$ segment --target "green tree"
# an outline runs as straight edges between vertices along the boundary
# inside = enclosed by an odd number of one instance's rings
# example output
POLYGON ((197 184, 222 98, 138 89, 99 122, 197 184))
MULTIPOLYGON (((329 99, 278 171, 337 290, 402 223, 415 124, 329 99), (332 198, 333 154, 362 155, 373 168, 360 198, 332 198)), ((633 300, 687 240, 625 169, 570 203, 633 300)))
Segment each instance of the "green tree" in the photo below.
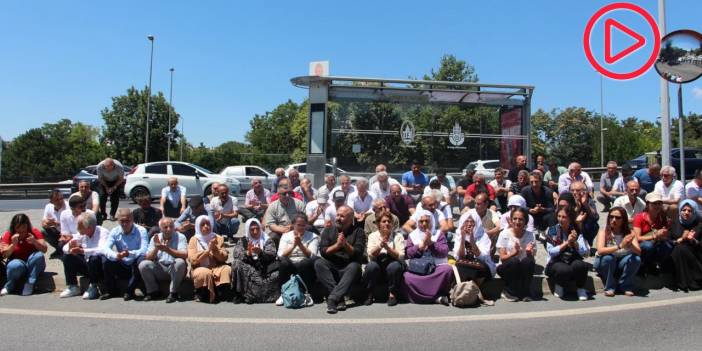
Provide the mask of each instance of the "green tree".
POLYGON ((441 58, 439 68, 436 70, 432 69, 429 75, 424 75, 424 80, 446 81, 453 82, 478 82, 478 76, 473 66, 467 63, 466 61, 457 59, 453 54, 446 54, 441 58))
MULTIPOLYGON (((112 106, 101 111, 104 120, 103 133, 100 141, 106 146, 108 154, 126 164, 133 165, 144 162, 144 152, 146 128, 147 102, 147 89, 141 90, 131 87, 126 94, 112 98, 112 106)), ((171 131, 173 133, 171 158, 176 158, 178 154, 178 145, 174 142, 180 140, 180 133, 176 130, 180 116, 167 102, 162 92, 151 96, 151 114, 149 128, 149 162, 167 160, 167 151, 168 115, 170 109, 171 115, 171 131)))
POLYGON ((59 181, 71 178, 83 167, 97 163, 105 156, 104 149, 98 141, 99 130, 94 127, 80 123, 73 123, 67 119, 63 119, 55 123, 46 123, 42 127, 31 129, 6 144, 3 153, 2 177, 4 182, 28 182, 59 181))

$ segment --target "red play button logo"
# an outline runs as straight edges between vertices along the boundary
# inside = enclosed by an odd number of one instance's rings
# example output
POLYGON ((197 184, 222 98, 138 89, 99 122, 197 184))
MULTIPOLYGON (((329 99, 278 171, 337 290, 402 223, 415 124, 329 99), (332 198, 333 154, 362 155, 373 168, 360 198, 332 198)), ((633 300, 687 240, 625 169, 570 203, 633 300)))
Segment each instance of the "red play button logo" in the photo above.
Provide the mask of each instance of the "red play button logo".
POLYGON ((605 41, 604 39, 605 63, 612 64, 620 60, 644 46, 646 43, 646 38, 628 27, 611 18, 605 19, 605 41), (612 55, 612 32, 615 28, 635 39, 637 42, 616 54, 612 55))
MULTIPOLYGON (((607 77, 618 80, 625 80, 638 77, 648 71, 655 62, 661 46, 658 27, 654 19, 646 10, 635 4, 623 2, 619 2, 606 5, 601 8, 588 20, 583 37, 583 45, 585 54, 588 61, 597 71, 607 77), (621 11, 633 13, 645 22, 650 32, 644 34, 633 30, 628 26, 612 18, 612 12, 621 11), (591 37, 595 26, 601 19, 604 23, 604 49, 598 61, 593 53, 592 47, 602 47, 598 45, 593 46, 591 37), (634 43, 622 50, 614 53, 613 46, 613 37, 614 33, 626 35, 626 39, 633 39, 634 43), (612 65, 627 57, 643 48, 650 49, 643 55, 634 55, 633 59, 628 59, 626 66, 638 67, 630 71, 621 72, 621 65, 612 65), (647 41, 645 35, 651 34, 647 41), (653 45, 645 45, 649 42, 653 45)), ((617 43, 622 43, 618 38, 617 43)))

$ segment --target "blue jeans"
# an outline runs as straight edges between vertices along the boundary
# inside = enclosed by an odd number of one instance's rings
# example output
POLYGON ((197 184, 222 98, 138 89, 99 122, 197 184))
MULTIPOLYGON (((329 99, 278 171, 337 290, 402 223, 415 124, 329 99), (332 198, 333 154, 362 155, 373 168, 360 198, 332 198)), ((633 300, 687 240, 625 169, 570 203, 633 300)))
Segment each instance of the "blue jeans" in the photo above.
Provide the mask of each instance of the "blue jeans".
POLYGON ((241 222, 236 216, 232 218, 223 218, 217 224, 219 230, 219 234, 231 238, 237 233, 241 222))
POLYGON ((39 276, 44 272, 46 265, 44 254, 42 252, 38 251, 31 254, 26 261, 16 258, 9 261, 7 265, 7 281, 4 287, 10 292, 15 291, 19 283, 26 278, 29 284, 35 284, 39 276))
POLYGON ((620 290, 627 291, 633 291, 634 287, 634 278, 641 264, 641 258, 636 255, 630 254, 617 259, 614 255, 596 256, 594 266, 601 278, 605 284, 605 291, 616 291, 618 286, 620 290), (619 277, 618 281, 615 277, 619 277))
POLYGON ((660 264, 664 262, 668 258, 672 252, 673 246, 670 241, 655 241, 650 240, 646 241, 640 241, 639 243, 641 250, 641 256, 642 264, 647 267, 651 267, 657 263, 660 264))

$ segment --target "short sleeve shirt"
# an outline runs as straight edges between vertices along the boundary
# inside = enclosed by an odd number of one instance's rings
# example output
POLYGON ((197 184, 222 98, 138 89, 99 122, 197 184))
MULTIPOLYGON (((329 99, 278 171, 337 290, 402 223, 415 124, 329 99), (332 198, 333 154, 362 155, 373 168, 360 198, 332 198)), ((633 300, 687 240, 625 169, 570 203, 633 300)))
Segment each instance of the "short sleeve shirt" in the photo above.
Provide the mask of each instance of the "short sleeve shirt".
POLYGON ((101 161, 97 166, 97 175, 99 179, 103 179, 104 181, 111 182, 116 181, 119 177, 123 177, 124 175, 123 165, 117 160, 113 160, 114 166, 110 172, 105 169, 104 161, 101 161))
POLYGON ((170 186, 167 186, 162 189, 161 194, 162 198, 166 198, 170 203, 173 207, 179 207, 183 204, 180 204, 181 196, 186 194, 186 189, 184 186, 178 185, 175 191, 171 191, 170 186))
MULTIPOLYGON (((529 243, 535 243, 535 238, 532 231, 525 231, 521 238, 517 238, 514 234, 511 228, 506 229, 501 231, 499 236, 495 245, 497 249, 504 248, 509 252, 513 250, 516 242, 519 241, 520 250, 517 256, 520 260, 526 257, 526 248, 529 243)), ((537 245, 534 244, 534 251, 536 251, 537 245)))
POLYGON ((214 211, 218 211, 222 213, 230 213, 238 209, 237 204, 238 200, 234 197, 230 196, 228 200, 225 204, 222 204, 219 197, 214 197, 211 201, 211 206, 214 211))
MULTIPOLYGON (((30 243, 25 240, 20 240, 14 250, 9 259, 20 259, 26 261, 32 253, 38 251, 34 245, 30 243)), ((12 243, 11 238, 13 234, 8 231, 6 231, 2 237, 2 242, 7 245, 9 245, 12 243)), ((41 232, 36 228, 32 228, 31 232, 35 239, 39 240, 44 238, 41 232)))
POLYGON ((403 174, 402 179, 402 184, 406 186, 409 186, 417 184, 427 186, 429 182, 427 176, 422 172, 421 171, 418 175, 414 175, 412 171, 408 171, 403 174))

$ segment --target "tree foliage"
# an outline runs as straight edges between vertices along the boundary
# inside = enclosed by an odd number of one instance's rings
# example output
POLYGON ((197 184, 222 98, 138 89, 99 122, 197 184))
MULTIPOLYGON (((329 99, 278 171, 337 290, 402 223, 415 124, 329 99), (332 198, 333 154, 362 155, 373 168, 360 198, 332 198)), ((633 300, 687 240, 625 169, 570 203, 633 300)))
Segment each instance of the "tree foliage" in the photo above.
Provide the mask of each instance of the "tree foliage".
POLYGON ((61 181, 72 177, 84 166, 95 164, 101 160, 105 154, 102 146, 98 141, 99 132, 97 128, 80 123, 74 123, 67 119, 63 119, 55 123, 46 123, 42 127, 31 129, 17 137, 13 141, 5 143, 3 152, 2 165, 2 182, 44 182, 61 181))
MULTIPOLYGON (((102 131, 101 142, 106 146, 108 155, 128 165, 134 165, 144 162, 144 152, 146 133, 147 99, 147 89, 141 90, 132 87, 127 90, 126 94, 112 98, 112 107, 104 109, 101 113, 104 121, 102 131)), ((167 160, 167 141, 169 109, 171 113, 171 130, 173 134, 172 145, 172 158, 178 155, 178 147, 177 143, 180 139, 180 133, 176 130, 180 116, 167 102, 162 92, 151 96, 151 112, 149 128, 149 162, 167 160)))

